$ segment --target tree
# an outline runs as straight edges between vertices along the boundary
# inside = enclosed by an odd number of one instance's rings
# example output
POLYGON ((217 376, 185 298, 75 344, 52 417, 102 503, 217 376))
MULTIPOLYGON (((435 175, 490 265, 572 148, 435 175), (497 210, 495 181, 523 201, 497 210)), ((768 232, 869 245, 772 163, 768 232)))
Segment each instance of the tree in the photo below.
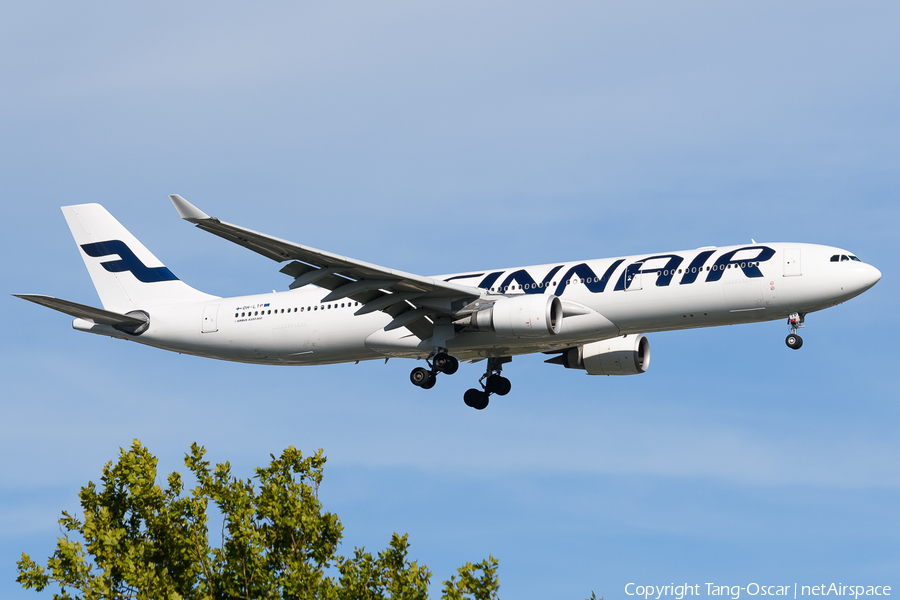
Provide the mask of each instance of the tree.
MULTIPOLYGON (((408 558, 408 536, 394 533, 387 548, 374 555, 358 547, 349 558, 337 554, 344 530, 338 516, 324 510, 317 496, 326 460, 321 450, 308 458, 291 446, 266 466, 255 469, 257 483, 233 477, 229 463, 214 465, 204 460, 205 449, 194 443, 184 462, 198 483, 187 495, 179 473, 169 474, 165 490, 156 483, 157 459, 136 439, 129 450, 121 449, 118 461, 104 466, 100 487, 91 482, 80 490, 81 519, 64 511, 59 521, 63 533, 45 567, 24 554, 18 564, 18 582, 26 588, 41 591, 53 583, 60 588, 53 598, 109 599, 114 598, 162 599, 281 598, 342 600, 427 599, 431 571, 408 558), (211 500, 223 518, 218 545, 210 544, 208 508, 211 500)), ((442 586, 442 599, 496 600, 498 596, 497 560, 492 557, 475 564, 467 563, 442 586)))

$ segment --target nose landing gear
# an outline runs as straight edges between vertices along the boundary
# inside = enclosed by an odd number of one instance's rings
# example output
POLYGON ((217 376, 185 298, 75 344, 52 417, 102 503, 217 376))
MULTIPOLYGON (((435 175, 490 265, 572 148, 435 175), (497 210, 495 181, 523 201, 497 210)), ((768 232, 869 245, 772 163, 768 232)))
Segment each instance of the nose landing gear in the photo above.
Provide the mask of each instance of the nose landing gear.
POLYGON ((790 327, 790 332, 785 341, 787 346, 792 349, 797 350, 802 346, 803 342, 802 338, 797 333, 798 329, 803 327, 804 319, 805 315, 801 313, 792 313, 788 318, 788 324, 790 327))
POLYGON ((481 411, 488 406, 490 394, 495 394, 504 396, 510 392, 511 388, 511 382, 506 378, 501 375, 502 369, 502 365, 511 361, 512 357, 496 357, 487 359, 487 365, 485 374, 479 379, 479 383, 482 387, 484 391, 473 388, 466 391, 464 395, 464 401, 466 405, 481 411))

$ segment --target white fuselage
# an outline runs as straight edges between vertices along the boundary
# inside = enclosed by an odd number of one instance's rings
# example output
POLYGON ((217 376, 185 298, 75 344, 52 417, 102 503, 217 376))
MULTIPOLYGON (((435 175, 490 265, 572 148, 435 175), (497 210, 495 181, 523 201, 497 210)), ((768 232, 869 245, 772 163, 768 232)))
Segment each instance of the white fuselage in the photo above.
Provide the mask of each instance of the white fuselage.
MULTIPOLYGON (((878 270, 838 248, 798 243, 755 244, 712 248, 438 276, 434 279, 481 288, 484 300, 528 294, 556 295, 568 305, 581 308, 563 319, 560 333, 533 337, 504 337, 492 332, 461 331, 446 341, 446 349, 460 360, 558 350, 620 335, 786 319, 792 313, 805 314, 839 304, 865 291, 880 279, 878 270)), ((214 298, 198 302, 141 307, 150 315, 150 327, 138 337, 76 318, 74 328, 129 340, 169 350, 218 359, 261 364, 314 365, 393 357, 426 358, 434 349, 431 339, 421 340, 405 328, 383 330, 393 317, 379 311, 355 316, 361 305, 350 299, 321 303, 330 290, 309 286, 292 291, 227 298, 214 298)))

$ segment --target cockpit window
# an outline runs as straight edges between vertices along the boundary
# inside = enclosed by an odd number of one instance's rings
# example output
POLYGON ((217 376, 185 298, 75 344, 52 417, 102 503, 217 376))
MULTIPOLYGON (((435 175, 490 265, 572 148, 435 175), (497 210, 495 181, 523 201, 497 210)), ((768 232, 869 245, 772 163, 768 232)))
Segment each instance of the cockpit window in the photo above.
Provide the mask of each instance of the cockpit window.
POLYGON ((839 255, 833 255, 830 259, 831 262, 838 262, 840 259, 839 255))
POLYGON ((859 262, 863 262, 857 257, 852 255, 851 254, 849 258, 853 261, 859 262))
POLYGON ((847 255, 841 255, 841 261, 849 261, 849 259, 847 255))

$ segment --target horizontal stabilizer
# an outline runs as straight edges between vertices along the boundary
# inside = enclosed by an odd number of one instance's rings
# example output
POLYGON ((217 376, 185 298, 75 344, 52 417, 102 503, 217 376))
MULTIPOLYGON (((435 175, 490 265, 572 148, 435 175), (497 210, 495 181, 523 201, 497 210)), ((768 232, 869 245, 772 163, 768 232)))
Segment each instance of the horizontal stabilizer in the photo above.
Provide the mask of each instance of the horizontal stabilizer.
POLYGON ((84 319, 99 324, 114 326, 137 327, 146 324, 146 319, 137 318, 65 300, 43 295, 25 294, 13 294, 14 296, 58 311, 74 317, 84 319))

